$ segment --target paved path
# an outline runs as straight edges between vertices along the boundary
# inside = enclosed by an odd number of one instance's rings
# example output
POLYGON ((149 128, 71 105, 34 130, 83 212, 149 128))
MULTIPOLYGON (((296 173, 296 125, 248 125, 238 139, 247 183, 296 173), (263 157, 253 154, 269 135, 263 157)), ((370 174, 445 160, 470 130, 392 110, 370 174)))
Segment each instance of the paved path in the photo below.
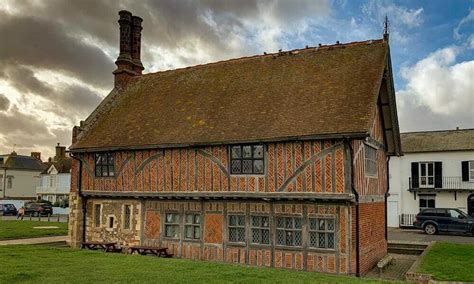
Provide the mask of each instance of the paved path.
POLYGON ((388 228, 388 237, 389 241, 398 241, 421 242, 442 241, 446 242, 459 243, 474 243, 474 236, 470 235, 457 234, 447 233, 443 233, 435 235, 426 235, 423 231, 419 230, 410 229, 388 228))
POLYGON ((52 236, 50 237, 31 238, 25 239, 20 239, 10 240, 0 241, 0 246, 3 245, 9 245, 30 244, 43 244, 60 242, 64 242, 67 240, 67 236, 52 236))

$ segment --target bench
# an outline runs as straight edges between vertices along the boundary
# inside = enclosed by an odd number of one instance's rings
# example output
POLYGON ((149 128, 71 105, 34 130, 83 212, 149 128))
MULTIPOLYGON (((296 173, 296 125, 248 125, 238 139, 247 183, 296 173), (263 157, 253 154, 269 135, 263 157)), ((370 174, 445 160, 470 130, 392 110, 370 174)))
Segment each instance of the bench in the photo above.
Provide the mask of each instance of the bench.
POLYGON ((383 269, 392 263, 393 259, 394 258, 390 255, 387 255, 381 259, 377 264, 377 266, 379 270, 379 274, 381 275, 383 271, 383 269))
POLYGON ((138 246, 132 246, 127 249, 127 252, 130 254, 137 253, 143 255, 151 254, 160 257, 172 258, 173 254, 168 253, 167 249, 169 248, 165 247, 162 248, 158 247, 138 246))
POLYGON ((81 244, 81 248, 86 248, 92 250, 103 250, 106 252, 120 252, 121 250, 122 249, 116 246, 117 243, 115 242, 82 242, 81 244))

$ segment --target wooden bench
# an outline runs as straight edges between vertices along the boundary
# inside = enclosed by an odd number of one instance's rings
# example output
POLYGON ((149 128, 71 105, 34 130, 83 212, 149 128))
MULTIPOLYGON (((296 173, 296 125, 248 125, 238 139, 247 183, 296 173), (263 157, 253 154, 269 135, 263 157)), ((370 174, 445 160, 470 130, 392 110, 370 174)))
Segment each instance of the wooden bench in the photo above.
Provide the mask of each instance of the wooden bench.
POLYGON ((81 244, 81 248, 86 248, 92 250, 103 250, 106 252, 120 252, 121 250, 122 249, 116 246, 117 243, 115 242, 82 242, 81 244))
POLYGON ((167 249, 169 248, 165 247, 162 248, 158 247, 138 246, 132 246, 127 249, 127 252, 130 254, 137 253, 143 255, 151 254, 160 257, 172 258, 173 254, 168 253, 167 249))
POLYGON ((389 255, 387 255, 381 259, 377 264, 377 266, 379 270, 379 274, 381 275, 383 271, 383 269, 392 263, 393 259, 393 257, 389 255))

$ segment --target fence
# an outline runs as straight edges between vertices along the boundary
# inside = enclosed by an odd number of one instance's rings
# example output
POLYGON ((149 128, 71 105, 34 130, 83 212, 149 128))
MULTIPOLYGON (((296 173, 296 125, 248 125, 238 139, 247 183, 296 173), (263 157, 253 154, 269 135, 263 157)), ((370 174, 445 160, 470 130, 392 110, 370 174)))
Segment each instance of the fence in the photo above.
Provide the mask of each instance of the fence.
POLYGON ((416 214, 400 214, 399 217, 399 226, 402 227, 413 227, 413 223, 416 219, 416 214))
MULTIPOLYGON (((67 214, 55 214, 51 215, 45 216, 38 215, 40 216, 26 215, 24 216, 23 220, 35 221, 52 222, 69 222, 69 215, 67 214)), ((16 220, 18 216, 1 216, 0 214, 0 220, 16 220)))

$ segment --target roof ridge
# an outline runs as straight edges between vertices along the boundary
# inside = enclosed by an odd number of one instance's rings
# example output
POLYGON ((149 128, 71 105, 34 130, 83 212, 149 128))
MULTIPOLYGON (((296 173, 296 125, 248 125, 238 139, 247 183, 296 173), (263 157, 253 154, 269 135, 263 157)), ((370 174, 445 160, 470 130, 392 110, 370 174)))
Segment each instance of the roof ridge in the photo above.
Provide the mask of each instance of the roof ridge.
POLYGON ((462 129, 455 129, 437 130, 420 131, 404 132, 399 133, 402 134, 407 134, 424 133, 428 133, 445 132, 451 132, 468 131, 473 131, 474 129, 474 128, 466 128, 462 129))
POLYGON ((325 45, 320 44, 319 46, 307 46, 304 48, 299 48, 285 51, 281 50, 277 52, 271 53, 258 54, 227 59, 211 62, 188 66, 174 69, 162 70, 150 73, 143 74, 143 75, 132 78, 133 79, 137 79, 154 75, 161 74, 168 72, 190 69, 198 68, 225 63, 244 60, 257 58, 268 57, 281 56, 295 52, 308 51, 312 50, 314 51, 327 50, 331 50, 335 48, 343 48, 348 47, 359 46, 365 44, 381 43, 385 41, 382 39, 372 39, 370 40, 349 42, 347 43, 340 43, 325 45))

